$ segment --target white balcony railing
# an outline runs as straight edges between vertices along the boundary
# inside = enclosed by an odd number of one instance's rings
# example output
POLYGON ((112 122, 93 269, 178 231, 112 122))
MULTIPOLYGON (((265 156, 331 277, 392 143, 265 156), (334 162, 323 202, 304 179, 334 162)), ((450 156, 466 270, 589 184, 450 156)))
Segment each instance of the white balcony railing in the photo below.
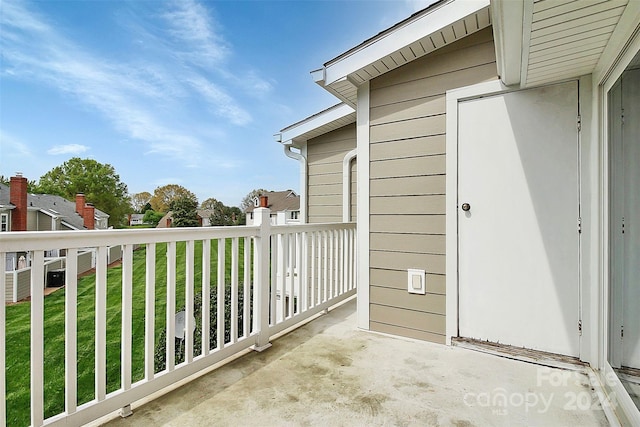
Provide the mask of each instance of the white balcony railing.
POLYGON ((19 345, 14 344, 12 310, 18 306, 5 306, 6 271, 0 269, 0 415, 0 424, 21 424, 12 417, 21 411, 30 425, 80 425, 122 408, 126 412, 130 404, 247 349, 261 350, 269 346, 270 337, 355 294, 356 280, 356 233, 354 224, 335 224, 271 226, 268 209, 255 210, 261 224, 256 226, 99 231, 23 232, 3 233, 0 243, 0 259, 10 252, 28 252, 32 261, 30 283, 30 311, 28 347, 29 371, 21 373, 27 380, 28 404, 18 407, 8 397, 9 390, 6 386, 19 345), (50 308, 44 296, 45 280, 44 254, 51 249, 65 249, 65 283, 63 303, 50 308), (96 252, 95 275, 78 279, 78 250, 92 247, 96 252), (59 356, 63 363, 51 370, 49 351, 56 346, 54 322, 59 322, 59 356), (122 247, 121 266, 110 268, 107 262, 108 247, 122 247), (176 330, 176 312, 184 305, 184 330, 176 330), (85 304, 86 296, 87 280, 91 291, 90 304, 85 304), (90 359, 88 380, 87 369, 79 367, 90 359), (163 363, 159 368, 158 352, 163 363))

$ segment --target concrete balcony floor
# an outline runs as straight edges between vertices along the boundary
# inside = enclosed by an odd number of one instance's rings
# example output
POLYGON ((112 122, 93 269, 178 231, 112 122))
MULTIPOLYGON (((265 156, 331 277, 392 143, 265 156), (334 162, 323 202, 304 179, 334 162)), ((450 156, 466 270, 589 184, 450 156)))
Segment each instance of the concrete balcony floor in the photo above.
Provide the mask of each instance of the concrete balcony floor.
POLYGON ((433 425, 468 426, 593 426, 608 425, 605 415, 593 393, 587 374, 545 367, 464 349, 364 332, 356 329, 356 303, 350 301, 300 328, 274 341, 271 348, 262 353, 252 352, 169 393, 134 409, 133 415, 110 421, 108 426, 345 426, 429 426, 433 425))

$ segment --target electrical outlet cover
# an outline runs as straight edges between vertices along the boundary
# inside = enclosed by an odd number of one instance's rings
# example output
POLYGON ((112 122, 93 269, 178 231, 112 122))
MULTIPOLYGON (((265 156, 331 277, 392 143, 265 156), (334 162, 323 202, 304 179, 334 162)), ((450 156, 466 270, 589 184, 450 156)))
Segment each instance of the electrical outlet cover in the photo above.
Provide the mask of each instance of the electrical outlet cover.
POLYGON ((408 269, 408 292, 416 294, 426 294, 426 274, 425 270, 421 269, 408 269))

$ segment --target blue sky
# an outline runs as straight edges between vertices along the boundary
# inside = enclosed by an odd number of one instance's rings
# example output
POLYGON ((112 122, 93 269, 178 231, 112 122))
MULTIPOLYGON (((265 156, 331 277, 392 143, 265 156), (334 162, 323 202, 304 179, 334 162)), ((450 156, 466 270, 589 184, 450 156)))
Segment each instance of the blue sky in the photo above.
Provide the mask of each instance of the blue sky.
POLYGON ((313 82, 308 72, 429 4, 430 0, 360 1, 234 1, 159 0, 113 1, 25 1, 1 0, 0 11, 0 175, 11 176, 18 171, 33 180, 72 157, 90 158, 112 165, 132 194, 167 184, 180 184, 196 194, 200 202, 212 196, 229 205, 237 205, 246 193, 260 187, 274 190, 299 189, 298 163, 286 157, 272 135, 284 127, 339 102, 313 82))

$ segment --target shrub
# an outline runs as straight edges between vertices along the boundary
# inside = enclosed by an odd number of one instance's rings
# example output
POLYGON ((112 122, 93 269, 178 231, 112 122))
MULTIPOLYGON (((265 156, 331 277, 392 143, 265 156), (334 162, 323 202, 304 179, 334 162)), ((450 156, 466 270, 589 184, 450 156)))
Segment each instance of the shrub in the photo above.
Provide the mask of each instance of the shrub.
MULTIPOLYGON (((196 326, 194 334, 193 351, 194 356, 200 355, 202 348, 202 293, 200 292, 194 296, 194 314, 196 326)), ((212 291, 210 295, 210 329, 209 333, 210 339, 210 349, 215 349, 217 345, 217 293, 212 284, 212 291)), ((160 333, 155 349, 155 372, 163 371, 166 367, 166 327, 160 333)), ((225 285, 225 332, 224 343, 231 342, 231 285, 225 285)), ((244 295, 243 286, 241 283, 238 288, 238 301, 237 314, 238 312, 237 326, 238 336, 244 335, 244 295)), ((185 349, 182 340, 175 338, 175 360, 176 365, 185 361, 185 349)), ((253 315, 253 306, 252 289, 250 289, 249 307, 250 315, 249 324, 252 325, 253 315)), ((185 310, 185 305, 176 311, 179 312, 185 310)))

